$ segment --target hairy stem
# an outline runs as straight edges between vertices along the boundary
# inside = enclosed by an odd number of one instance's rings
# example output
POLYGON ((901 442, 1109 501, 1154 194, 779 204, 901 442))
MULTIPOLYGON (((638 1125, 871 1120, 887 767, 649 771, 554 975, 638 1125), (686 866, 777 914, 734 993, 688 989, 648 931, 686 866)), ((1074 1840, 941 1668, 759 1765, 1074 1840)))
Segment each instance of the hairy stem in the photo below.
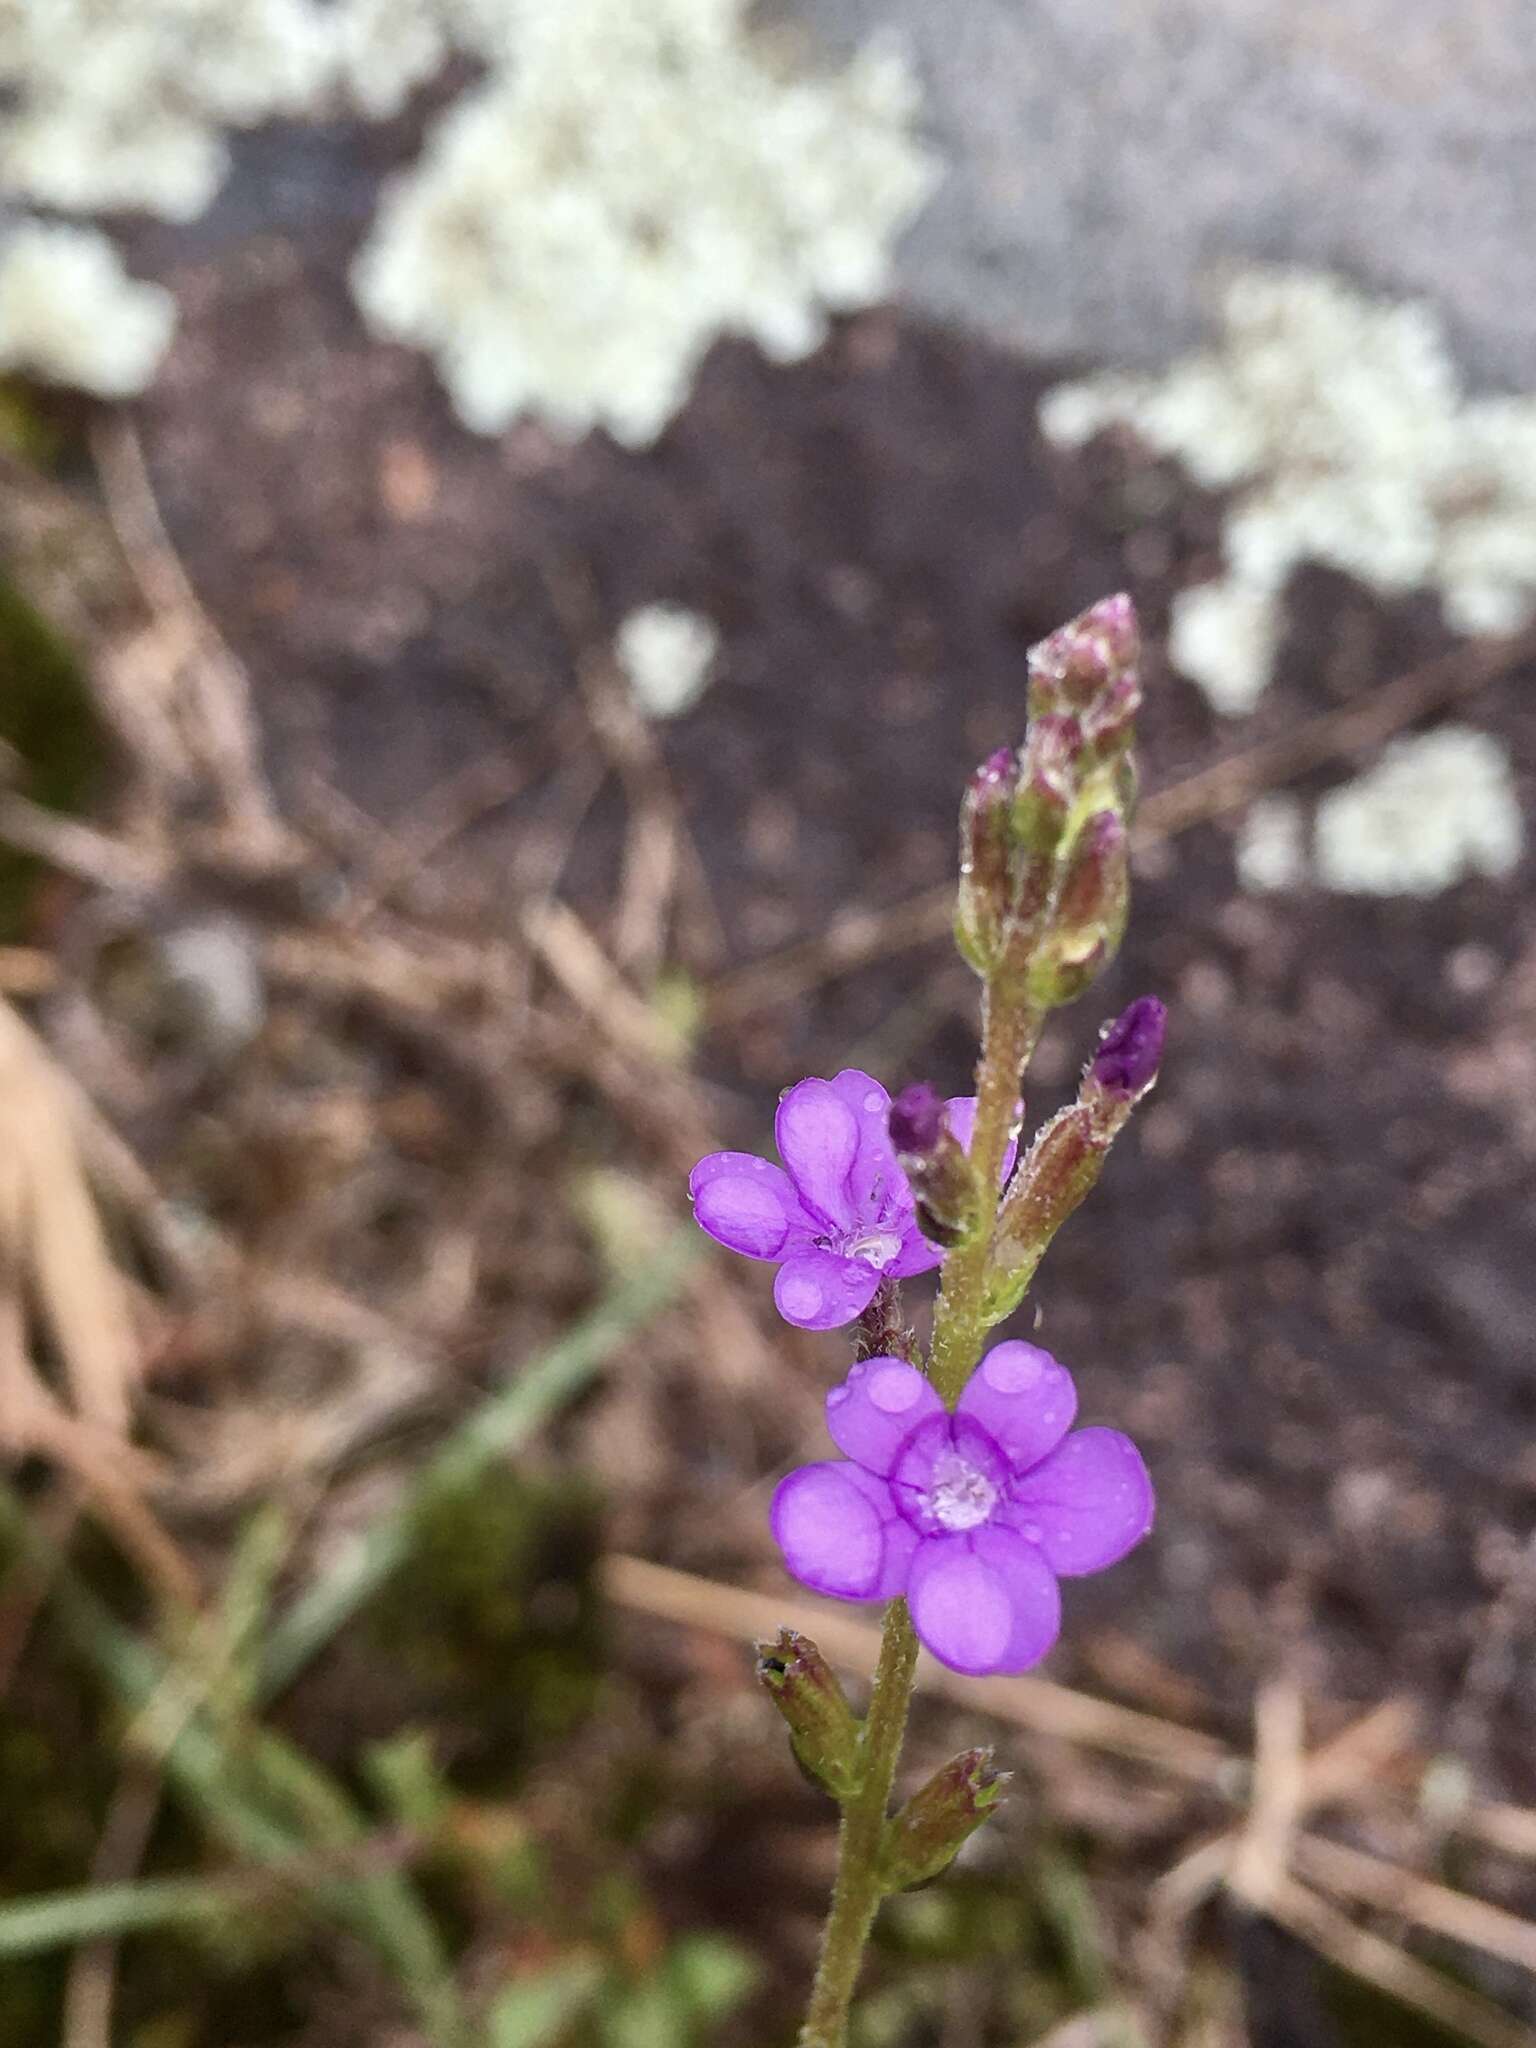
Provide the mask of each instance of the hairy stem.
POLYGON ((977 1071, 977 1112, 970 1151, 983 1192, 983 1211, 974 1235, 950 1252, 944 1263, 942 1287, 936 1309, 929 1377, 947 1406, 953 1407, 979 1357, 987 1326, 983 1311, 988 1258, 1000 1194, 999 1179, 1015 1115, 1021 1074, 1038 1038, 1043 1018, 1037 1008, 1001 997, 994 983, 987 985, 983 1045, 977 1071))
MULTIPOLYGON (((881 1898, 877 1863, 910 1704, 918 1645, 904 1600, 896 1599, 886 1609, 881 1647, 862 1739, 865 1773, 859 1793, 844 1806, 836 1880, 810 2004, 799 2038, 799 2048, 845 2048, 850 2007, 866 1943, 881 1898)), ((1036 1010, 1001 998, 989 984, 977 1081, 978 1104, 971 1150, 984 1191, 983 1213, 974 1239, 948 1254, 936 1313, 929 1375, 946 1404, 952 1407, 978 1357, 985 1332, 983 1297, 988 1252, 999 1199, 999 1179, 1013 1121, 1021 1073, 1038 1036, 1042 1018, 1036 1010)))
POLYGON ((886 1813, 906 1725, 918 1646, 904 1600, 896 1599, 886 1609, 881 1648, 863 1735, 865 1774, 859 1794, 845 1806, 840 1833, 837 1875, 810 2004, 799 2038, 800 2048, 844 2048, 851 2001, 867 1938, 879 1904, 878 1859, 886 1813))

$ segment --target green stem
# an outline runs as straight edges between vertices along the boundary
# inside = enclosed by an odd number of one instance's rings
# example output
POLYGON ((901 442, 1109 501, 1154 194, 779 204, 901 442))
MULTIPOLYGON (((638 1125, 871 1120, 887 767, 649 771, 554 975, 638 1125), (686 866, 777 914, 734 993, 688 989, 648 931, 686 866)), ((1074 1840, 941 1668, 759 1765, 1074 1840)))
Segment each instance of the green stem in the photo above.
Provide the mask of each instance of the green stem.
MULTIPOLYGON (((911 1700, 918 1645, 904 1599, 888 1605, 863 1737, 864 1779, 858 1794, 843 1807, 836 1879, 809 2008, 799 2036, 799 2048, 845 2048, 850 2007, 868 1936, 882 1896, 878 1871, 881 1842, 911 1700)), ((985 1194, 976 1237, 949 1253, 937 1307, 929 1375, 947 1405, 952 1406, 980 1353, 985 1331, 982 1309, 987 1260, 999 1198, 999 1177, 1013 1121, 1021 1072, 1037 1038, 1042 1020, 1038 1012, 1002 998, 989 984, 977 1081, 978 1104, 971 1150, 985 1194)))
POLYGON ((1015 1115, 1021 1074, 1038 1038, 1043 1019, 1038 1009, 1002 998, 994 984, 987 985, 983 1045, 977 1071, 977 1112, 970 1151, 983 1193, 983 1212, 974 1235, 947 1255, 936 1313, 929 1376, 947 1407, 953 1407, 977 1361, 988 1326, 983 1313, 987 1266, 1000 1194, 999 1179, 1015 1115))
POLYGON ((863 1735, 865 1774, 860 1791, 844 1808, 839 1840, 838 1869, 811 2000, 799 2038, 799 2048, 843 2048, 852 1996, 867 1940, 879 1903, 878 1860, 886 1813, 907 1720, 918 1647, 904 1600, 896 1599, 886 1609, 881 1648, 863 1735))

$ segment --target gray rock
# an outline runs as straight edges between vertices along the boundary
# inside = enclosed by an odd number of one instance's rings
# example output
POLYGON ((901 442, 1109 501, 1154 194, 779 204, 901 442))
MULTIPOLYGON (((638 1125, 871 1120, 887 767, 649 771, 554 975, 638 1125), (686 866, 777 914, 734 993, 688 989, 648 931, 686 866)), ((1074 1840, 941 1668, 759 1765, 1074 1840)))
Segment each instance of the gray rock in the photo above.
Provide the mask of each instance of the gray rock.
POLYGON ((1536 5, 1517 0, 1212 0, 778 0, 834 53, 887 26, 904 36, 923 74, 934 136, 954 171, 906 242, 900 270, 907 302, 1029 350, 1137 365, 1161 364, 1198 336, 1221 273, 1257 258, 1338 270, 1389 296, 1428 296, 1444 309, 1461 359, 1476 378, 1528 388, 1536 379, 1536 5))

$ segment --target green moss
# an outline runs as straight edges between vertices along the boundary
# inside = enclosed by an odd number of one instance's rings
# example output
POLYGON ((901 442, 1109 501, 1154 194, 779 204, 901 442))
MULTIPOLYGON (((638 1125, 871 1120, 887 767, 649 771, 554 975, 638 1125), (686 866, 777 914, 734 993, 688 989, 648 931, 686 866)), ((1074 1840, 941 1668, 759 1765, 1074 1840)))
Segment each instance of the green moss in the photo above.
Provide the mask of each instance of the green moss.
MULTIPOLYGON (((20 756, 20 788, 31 800, 54 809, 72 812, 83 807, 96 783, 104 756, 103 738, 80 666, 66 645, 13 585, 0 576, 0 742, 20 756)), ((0 847, 0 941, 23 936, 40 872, 39 863, 0 847)))
POLYGON ((457 1790, 491 1793, 510 1788, 535 1756, 578 1726, 594 1706, 602 1668, 601 1612, 592 1579, 600 1538, 595 1497, 569 1476, 546 1482, 519 1478, 502 1469, 425 1506, 418 1519, 410 1559, 372 1610, 369 1628, 413 1694, 413 1719, 427 1718, 447 1733, 444 1769, 457 1790))

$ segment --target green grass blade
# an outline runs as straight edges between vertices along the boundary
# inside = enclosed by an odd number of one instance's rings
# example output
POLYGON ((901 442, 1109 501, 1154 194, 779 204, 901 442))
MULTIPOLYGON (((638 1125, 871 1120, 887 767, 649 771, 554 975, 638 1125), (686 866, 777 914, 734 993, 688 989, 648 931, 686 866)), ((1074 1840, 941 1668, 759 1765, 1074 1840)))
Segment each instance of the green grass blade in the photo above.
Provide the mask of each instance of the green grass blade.
POLYGON ((498 1457, 515 1450, 591 1383, 624 1340, 677 1297, 687 1270, 703 1249, 700 1235, 690 1224, 662 1242, 653 1260, 463 1421, 436 1452, 402 1499, 358 1537, 354 1545, 277 1620, 267 1639, 259 1694, 264 1701, 283 1689, 385 1583, 408 1555, 414 1524, 425 1503, 470 1483, 498 1457))

